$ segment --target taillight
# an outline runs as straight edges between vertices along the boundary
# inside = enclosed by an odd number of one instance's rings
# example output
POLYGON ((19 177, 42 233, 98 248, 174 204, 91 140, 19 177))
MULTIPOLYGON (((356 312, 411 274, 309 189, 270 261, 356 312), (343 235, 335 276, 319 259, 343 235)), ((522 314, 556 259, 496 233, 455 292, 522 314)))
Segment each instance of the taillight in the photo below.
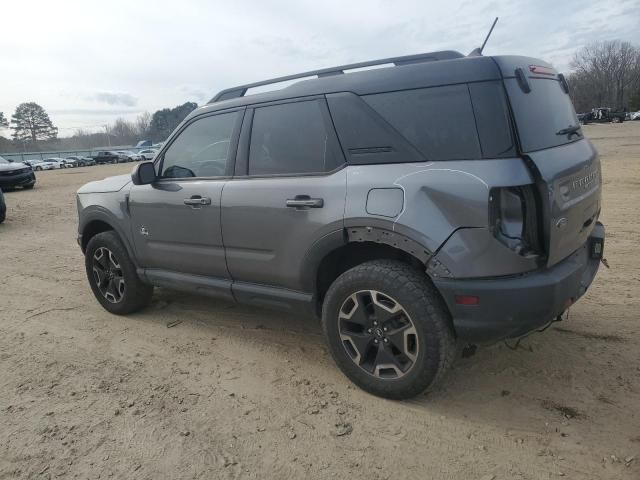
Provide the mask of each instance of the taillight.
POLYGON ((515 252, 523 256, 534 255, 540 253, 536 201, 532 184, 527 186, 491 188, 489 199, 489 226, 496 239, 515 252))

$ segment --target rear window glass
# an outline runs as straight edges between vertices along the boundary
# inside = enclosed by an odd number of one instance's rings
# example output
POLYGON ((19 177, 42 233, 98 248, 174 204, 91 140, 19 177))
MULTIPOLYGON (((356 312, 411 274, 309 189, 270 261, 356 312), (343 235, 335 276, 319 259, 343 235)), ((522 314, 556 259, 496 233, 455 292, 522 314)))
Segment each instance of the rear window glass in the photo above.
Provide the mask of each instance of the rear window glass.
POLYGON ((528 94, 522 91, 515 78, 507 78, 505 83, 514 114, 522 149, 526 152, 553 147, 580 140, 582 135, 574 135, 558 134, 559 131, 571 126, 580 126, 568 94, 564 92, 559 81, 552 79, 529 79, 531 90, 528 94))
POLYGON ((469 91, 466 84, 370 95, 361 97, 429 160, 448 160, 481 158, 481 153, 469 91))

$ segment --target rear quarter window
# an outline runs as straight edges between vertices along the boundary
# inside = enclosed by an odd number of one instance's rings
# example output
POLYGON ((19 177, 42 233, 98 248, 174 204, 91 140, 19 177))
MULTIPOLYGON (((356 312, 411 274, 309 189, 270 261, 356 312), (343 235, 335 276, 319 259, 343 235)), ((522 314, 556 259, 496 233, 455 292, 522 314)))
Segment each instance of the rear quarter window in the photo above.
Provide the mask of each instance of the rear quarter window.
POLYGON ((366 102, 429 160, 455 160, 481 158, 482 155, 476 127, 472 103, 467 85, 445 86, 368 95, 362 97, 366 102))

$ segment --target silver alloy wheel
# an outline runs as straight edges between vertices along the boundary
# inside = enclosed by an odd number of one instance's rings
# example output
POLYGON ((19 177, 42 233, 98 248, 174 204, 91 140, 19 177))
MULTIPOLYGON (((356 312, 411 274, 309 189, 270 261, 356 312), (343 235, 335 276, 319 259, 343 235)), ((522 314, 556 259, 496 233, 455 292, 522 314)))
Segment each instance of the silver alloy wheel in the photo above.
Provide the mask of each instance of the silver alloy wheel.
POLYGON ((92 265, 92 269, 96 285, 105 299, 112 303, 119 303, 124 297, 126 286, 121 267, 113 253, 107 247, 100 247, 94 252, 92 265))
POLYGON ((417 331, 410 317, 401 304, 387 294, 374 290, 363 290, 354 293, 345 300, 340 308, 338 318, 338 330, 343 347, 353 362, 370 375, 384 379, 397 379, 407 374, 415 364, 418 354, 419 344, 417 331))

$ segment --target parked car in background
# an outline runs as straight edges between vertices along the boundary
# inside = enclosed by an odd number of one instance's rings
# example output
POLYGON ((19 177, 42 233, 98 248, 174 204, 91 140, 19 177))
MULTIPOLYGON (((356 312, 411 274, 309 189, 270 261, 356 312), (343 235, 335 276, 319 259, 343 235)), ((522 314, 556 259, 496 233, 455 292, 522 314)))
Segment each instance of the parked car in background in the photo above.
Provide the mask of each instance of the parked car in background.
POLYGON ((625 112, 614 112, 610 107, 598 107, 589 112, 577 115, 579 121, 584 124, 593 123, 621 123, 625 120, 626 114, 625 112))
POLYGON ((120 155, 113 151, 99 151, 94 155, 92 156, 93 160, 98 164, 113 163, 121 163, 127 161, 126 157, 120 155))
POLYGON ((145 160, 153 160, 158 151, 159 150, 153 149, 146 149, 138 152, 139 155, 145 160))
POLYGON ((78 165, 77 160, 73 158, 67 157, 68 158, 63 158, 62 161, 63 161, 62 168, 74 168, 78 167, 78 165))
POLYGON ((34 171, 51 170, 58 168, 58 163, 56 162, 50 162, 47 160, 31 160, 33 161, 29 161, 29 165, 33 168, 34 171))
POLYGON ((6 205, 2 191, 2 189, 0 189, 0 223, 1 223, 5 220, 6 216, 6 205))
POLYGON ((52 158, 48 158, 44 161, 54 164, 56 169, 62 168, 66 168, 65 165, 65 161, 63 158, 57 157, 50 157, 52 158))
POLYGON ((95 161, 92 159, 88 157, 80 156, 71 156, 66 158, 68 159, 66 160, 71 160, 75 162, 75 165, 79 167, 90 166, 95 165, 95 161))
POLYGON ((18 187, 18 186, 27 189, 33 188, 36 182, 36 178, 32 168, 27 164, 20 162, 13 162, 0 157, 0 188, 6 189, 18 187))
POLYGON ((629 115, 629 120, 635 121, 636 120, 640 120, 640 111, 636 111, 638 112, 630 112, 629 115))
POLYGON ((125 151, 127 150, 123 151, 117 151, 116 153, 121 156, 125 157, 129 162, 135 161, 139 161, 143 159, 144 158, 140 155, 131 151, 125 151))

